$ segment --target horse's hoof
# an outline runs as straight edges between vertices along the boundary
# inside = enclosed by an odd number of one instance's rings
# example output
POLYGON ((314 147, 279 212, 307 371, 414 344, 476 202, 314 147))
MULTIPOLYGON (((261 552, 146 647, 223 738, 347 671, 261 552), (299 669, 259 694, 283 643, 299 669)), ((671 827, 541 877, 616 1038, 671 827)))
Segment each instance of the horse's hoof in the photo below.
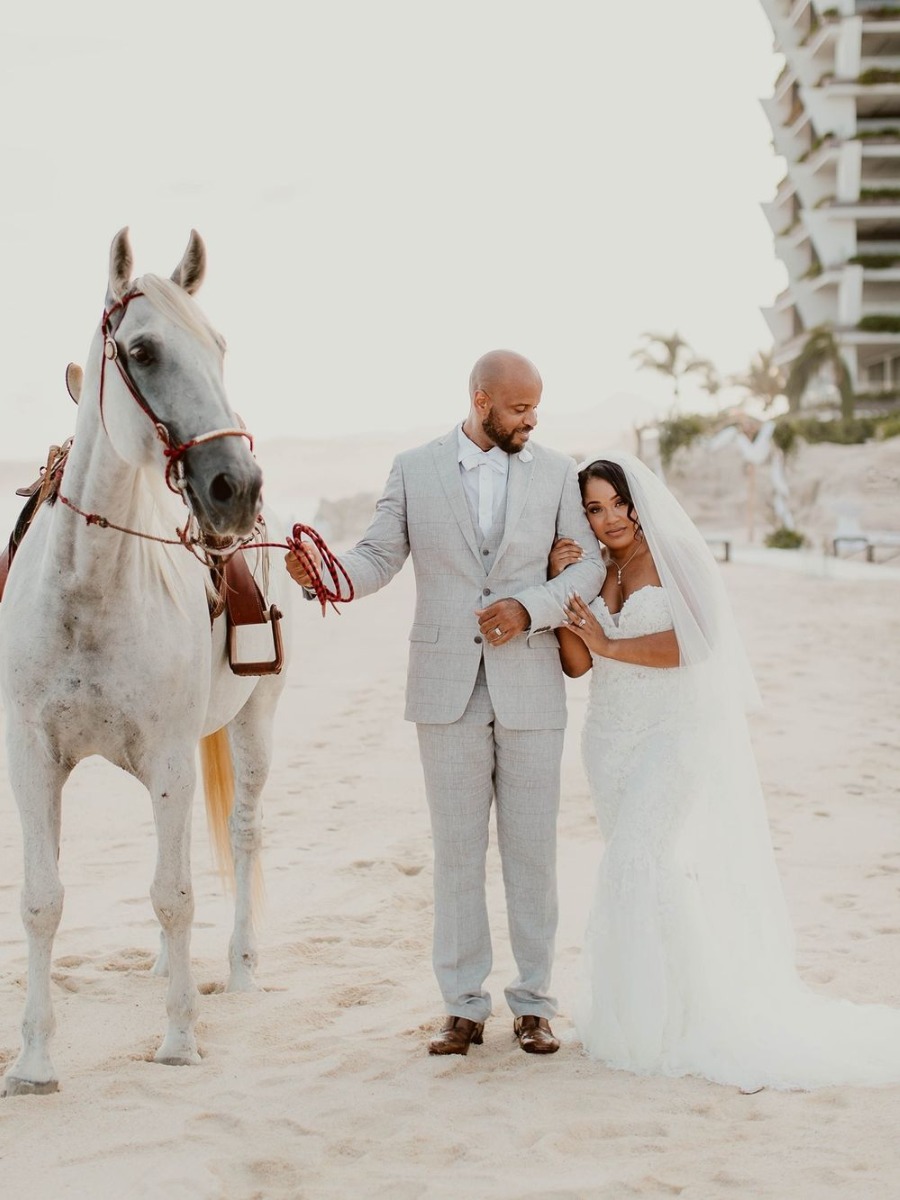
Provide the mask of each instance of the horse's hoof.
POLYGON ((3 1098, 24 1095, 47 1095, 59 1091, 59 1083, 54 1079, 38 1082, 23 1079, 7 1074, 3 1079, 0 1094, 3 1098))
POLYGON ((254 993, 262 990, 252 974, 246 971, 239 971, 231 974, 225 990, 229 993, 254 993))
POLYGON ((154 1059, 156 1063, 169 1066, 191 1066, 199 1064, 201 1059, 193 1039, 186 1042, 183 1038, 171 1039, 166 1039, 160 1047, 154 1059))

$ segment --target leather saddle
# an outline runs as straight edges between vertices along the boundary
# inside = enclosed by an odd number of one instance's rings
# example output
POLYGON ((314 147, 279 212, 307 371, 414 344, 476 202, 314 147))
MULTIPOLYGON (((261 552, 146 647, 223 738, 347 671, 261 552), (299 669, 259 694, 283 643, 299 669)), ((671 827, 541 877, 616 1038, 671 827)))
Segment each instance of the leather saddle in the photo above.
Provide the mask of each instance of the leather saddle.
POLYGON ((73 441, 71 437, 60 446, 51 446, 45 466, 41 468, 39 476, 32 484, 16 490, 17 495, 26 497, 26 501, 6 544, 0 554, 0 599, 1 601, 13 559, 21 543, 41 506, 45 503, 53 504, 57 497, 64 467, 73 441))

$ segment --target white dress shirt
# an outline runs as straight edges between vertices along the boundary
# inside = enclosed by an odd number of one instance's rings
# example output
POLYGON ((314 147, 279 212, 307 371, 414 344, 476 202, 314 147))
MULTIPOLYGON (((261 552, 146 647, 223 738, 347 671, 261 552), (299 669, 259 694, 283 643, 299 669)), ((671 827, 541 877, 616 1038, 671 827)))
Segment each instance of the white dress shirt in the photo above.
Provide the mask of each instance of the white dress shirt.
MULTIPOLYGON (((505 507, 510 456, 497 446, 492 446, 488 451, 484 451, 469 439, 461 424, 458 428, 458 455, 462 484, 473 520, 481 530, 482 535, 486 537, 503 512, 505 507)), ((529 461, 532 456, 526 448, 518 454, 523 461, 529 461)))

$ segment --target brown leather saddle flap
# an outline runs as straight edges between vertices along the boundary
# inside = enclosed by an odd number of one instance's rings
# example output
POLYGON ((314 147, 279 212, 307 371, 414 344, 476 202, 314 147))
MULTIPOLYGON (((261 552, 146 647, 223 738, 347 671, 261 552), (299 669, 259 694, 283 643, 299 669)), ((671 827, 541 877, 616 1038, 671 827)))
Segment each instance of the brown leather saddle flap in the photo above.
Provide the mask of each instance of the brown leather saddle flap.
POLYGON ((284 662, 282 636, 280 628, 281 612, 274 603, 267 610, 264 598, 247 564, 244 554, 240 552, 233 555, 224 566, 226 620, 228 631, 228 651, 230 668, 234 674, 254 676, 280 673, 284 662), (273 643, 273 659, 260 661, 241 661, 238 656, 236 629, 241 626, 269 625, 272 631, 273 643))
POLYGON ((263 596, 247 564, 245 555, 239 552, 230 557, 224 566, 225 588, 225 603, 228 620, 230 624, 239 626, 266 623, 268 616, 263 596))

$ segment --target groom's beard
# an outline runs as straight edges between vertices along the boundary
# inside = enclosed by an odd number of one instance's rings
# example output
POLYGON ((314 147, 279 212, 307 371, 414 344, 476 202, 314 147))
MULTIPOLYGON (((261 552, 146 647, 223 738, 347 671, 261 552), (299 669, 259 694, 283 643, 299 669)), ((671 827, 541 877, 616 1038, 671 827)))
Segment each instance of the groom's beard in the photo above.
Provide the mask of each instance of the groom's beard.
POLYGON ((508 454, 517 454, 525 447, 530 429, 524 426, 512 431, 507 431, 499 427, 494 420, 492 412, 487 414, 482 423, 483 432, 488 436, 495 445, 508 454))

